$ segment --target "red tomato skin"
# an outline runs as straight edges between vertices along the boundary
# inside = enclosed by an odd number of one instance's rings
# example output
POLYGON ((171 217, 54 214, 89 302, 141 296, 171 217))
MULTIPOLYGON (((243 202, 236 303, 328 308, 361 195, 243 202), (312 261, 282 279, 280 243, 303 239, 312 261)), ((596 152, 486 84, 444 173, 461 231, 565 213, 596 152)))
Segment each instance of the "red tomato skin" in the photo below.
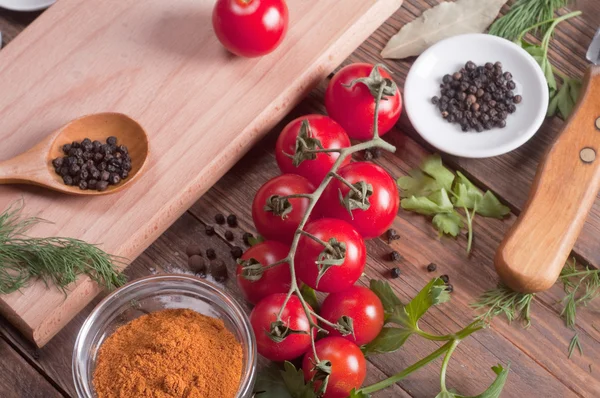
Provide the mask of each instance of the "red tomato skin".
MULTIPOLYGON (((325 101, 327 113, 345 129, 350 138, 360 140, 368 140, 372 138, 374 133, 375 99, 367 87, 363 83, 356 84, 351 88, 346 86, 357 79, 369 76, 374 66, 367 63, 357 63, 346 66, 333 76, 325 93, 325 101)), ((380 102, 378 125, 379 136, 382 136, 391 130, 398 120, 402 110, 402 99, 398 89, 396 94, 380 102)), ((389 73, 382 68, 378 69, 383 77, 391 79, 389 73)))
POLYGON ((285 196, 296 194, 311 194, 315 189, 312 183, 305 178, 301 176, 293 174, 285 174, 267 181, 256 193, 252 206, 252 215, 254 223, 259 233, 268 240, 275 240, 280 241, 286 244, 291 244, 296 230, 298 226, 309 206, 309 199, 305 198, 297 198, 289 199, 292 206, 292 211, 283 218, 263 209, 266 203, 268 198, 274 195, 285 196))
POLYGON ((354 209, 351 216, 345 207, 340 203, 339 196, 340 190, 343 197, 350 191, 349 187, 338 180, 334 179, 327 187, 319 203, 319 213, 326 217, 334 217, 348 222, 366 239, 377 238, 390 228, 398 212, 399 206, 399 193, 395 182, 383 168, 371 162, 354 162, 340 169, 338 174, 349 182, 353 184, 362 180, 373 186, 373 193, 369 198, 370 206, 368 210, 354 209))
MULTIPOLYGON (((295 119, 286 126, 280 134, 276 144, 276 159, 279 167, 282 173, 292 173, 301 175, 308 179, 316 186, 320 184, 326 176, 339 156, 339 153, 320 153, 316 155, 316 159, 303 161, 298 167, 295 167, 291 158, 285 155, 288 154, 292 155, 295 153, 296 139, 300 131, 301 126, 304 120, 308 121, 311 128, 312 136, 320 141, 325 149, 332 149, 345 148, 351 145, 350 140, 344 129, 339 124, 329 117, 323 115, 311 114, 295 119)), ((350 157, 347 157, 341 165, 345 165, 350 163, 350 157)))
POLYGON ((289 20, 288 8, 285 0, 217 0, 213 10, 212 21, 215 33, 222 45, 236 55, 249 58, 263 56, 275 50, 283 40, 287 32, 289 20))
MULTIPOLYGON (((239 264, 236 271, 238 285, 244 297, 251 303, 256 304, 265 297, 277 293, 287 293, 291 285, 291 276, 288 262, 267 270, 264 272, 261 278, 257 281, 251 281, 242 277, 241 274, 243 267, 239 264)), ((287 257, 290 247, 278 241, 265 241, 249 248, 241 257, 242 260, 249 260, 253 258, 259 262, 265 267, 287 257)))
MULTIPOLYGON (((363 383, 366 376, 366 360, 359 347, 355 344, 349 341, 339 337, 327 337, 316 342, 315 347, 319 360, 330 360, 332 369, 326 391, 322 398, 347 398, 352 389, 358 389, 363 383)), ((314 376, 314 354, 310 349, 303 358, 302 368, 305 376, 305 380, 308 381, 314 376)), ((316 382, 315 388, 320 387, 320 382, 316 382)))
MULTIPOLYGON (((279 361, 292 360, 304 354, 311 348, 310 325, 299 299, 295 296, 291 296, 282 314, 282 320, 290 329, 305 331, 307 334, 292 334, 287 337, 280 343, 276 343, 269 338, 268 334, 271 323, 275 321, 280 310, 286 298, 286 294, 274 294, 265 298, 258 303, 250 314, 250 320, 257 342, 257 349, 260 354, 266 358, 273 361, 279 361)), ((317 319, 313 316, 313 323, 317 319)))
POLYGON ((364 241, 358 232, 348 223, 338 219, 324 218, 309 223, 304 230, 309 233, 326 242, 335 237, 339 242, 346 242, 346 254, 345 261, 339 266, 334 266, 328 269, 322 277, 317 286, 318 269, 315 263, 319 255, 324 249, 322 245, 312 239, 301 235, 298 246, 295 259, 295 268, 298 279, 315 290, 332 293, 342 291, 353 285, 361 277, 366 261, 366 249, 364 241))
POLYGON ((353 286, 348 289, 338 293, 333 293, 327 296, 321 307, 320 315, 329 321, 335 324, 344 315, 351 317, 353 321, 354 335, 342 336, 339 332, 325 324, 321 325, 329 332, 328 336, 339 336, 360 346, 368 343, 375 339, 382 329, 384 324, 384 309, 379 297, 368 288, 360 286, 353 286))

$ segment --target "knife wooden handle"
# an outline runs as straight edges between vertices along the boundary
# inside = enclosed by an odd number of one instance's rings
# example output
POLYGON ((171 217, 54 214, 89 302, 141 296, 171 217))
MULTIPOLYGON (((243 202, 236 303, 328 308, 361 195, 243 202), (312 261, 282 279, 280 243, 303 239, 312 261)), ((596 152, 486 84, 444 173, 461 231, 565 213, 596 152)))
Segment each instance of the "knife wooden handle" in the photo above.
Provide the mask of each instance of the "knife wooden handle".
POLYGON ((530 293, 546 290, 555 283, 583 226, 587 215, 597 196, 600 186, 600 67, 593 67, 586 73, 579 101, 572 115, 566 123, 565 127, 540 163, 528 200, 520 216, 505 237, 496 254, 495 267, 502 281, 515 291, 530 293))

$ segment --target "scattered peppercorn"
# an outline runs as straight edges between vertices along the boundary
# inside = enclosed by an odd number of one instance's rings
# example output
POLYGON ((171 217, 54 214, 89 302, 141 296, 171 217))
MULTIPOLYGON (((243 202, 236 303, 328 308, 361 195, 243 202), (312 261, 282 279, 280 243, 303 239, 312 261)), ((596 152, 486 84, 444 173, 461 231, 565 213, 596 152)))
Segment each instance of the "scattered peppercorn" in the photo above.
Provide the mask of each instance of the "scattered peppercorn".
POLYGON ((434 263, 430 263, 427 267, 427 271, 429 272, 433 272, 437 269, 437 265, 434 263))
POLYGON ((447 284, 449 281, 449 276, 445 274, 443 275, 441 275, 440 278, 443 282, 447 284))
POLYGON ((232 257, 236 260, 240 258, 242 256, 243 252, 243 251, 240 247, 236 246, 234 246, 231 250, 232 257))
POLYGON ((214 249, 210 248, 206 250, 206 255, 208 259, 212 260, 216 259, 216 253, 214 249))
POLYGON ((234 239, 234 235, 232 231, 228 230, 227 230, 224 235, 227 240, 229 241, 233 241, 234 239))
POLYGON ((189 257, 196 255, 202 256, 202 250, 200 246, 195 244, 191 244, 193 245, 189 245, 186 249, 186 255, 189 257))
POLYGON ((225 218, 223 214, 219 213, 215 215, 215 222, 220 225, 224 224, 225 222, 225 218))
POLYGON ((365 150, 363 156, 364 160, 368 161, 372 160, 377 159, 382 156, 382 152, 381 148, 370 148, 365 150))
POLYGON ((400 269, 397 267, 391 269, 391 277, 395 279, 400 277, 401 273, 400 269))
POLYGON ((82 190, 90 190, 105 191, 109 185, 116 185, 128 177, 132 168, 131 159, 126 146, 122 145, 116 147, 117 137, 109 137, 106 144, 86 138, 81 141, 63 145, 62 149, 64 156, 52 160, 52 164, 57 174, 61 176, 65 185, 77 186, 82 190), (115 143, 110 145, 109 141, 115 143))
POLYGON ((446 291, 450 293, 453 292, 454 288, 453 290, 453 285, 451 284, 446 284, 446 291))
POLYGON ((204 258, 199 255, 192 255, 188 260, 188 266, 190 270, 199 276, 205 277, 207 272, 206 262, 204 258))
POLYGON ((402 256, 396 251, 392 251, 389 256, 391 261, 400 261, 402 258, 402 256))
POLYGON ((400 235, 398 235, 396 230, 391 228, 387 231, 388 244, 389 243, 393 242, 392 241, 400 239, 400 235))
POLYGON ((251 244, 249 240, 250 238, 254 238, 253 234, 249 233, 250 232, 245 232, 243 235, 243 241, 245 245, 250 246, 251 246, 251 244))
POLYGON ((517 86, 510 72, 504 72, 500 62, 492 63, 488 62, 483 66, 477 66, 473 61, 468 61, 463 68, 451 75, 447 74, 442 77, 441 95, 432 97, 431 102, 436 105, 444 119, 451 123, 458 124, 464 132, 474 130, 478 132, 491 129, 495 127, 502 128, 506 127, 506 118, 517 110, 515 104, 522 103, 522 96, 513 94, 517 86))
POLYGON ((212 225, 208 225, 205 227, 205 231, 206 235, 211 236, 213 236, 215 234, 215 230, 213 226, 212 225))
POLYGON ((217 261, 219 262, 215 262, 211 263, 210 272, 213 277, 216 281, 221 283, 226 281, 228 277, 228 272, 226 267, 223 261, 217 261))
POLYGON ((238 224, 237 216, 233 214, 230 214, 227 218, 227 224, 231 227, 236 227, 238 224))

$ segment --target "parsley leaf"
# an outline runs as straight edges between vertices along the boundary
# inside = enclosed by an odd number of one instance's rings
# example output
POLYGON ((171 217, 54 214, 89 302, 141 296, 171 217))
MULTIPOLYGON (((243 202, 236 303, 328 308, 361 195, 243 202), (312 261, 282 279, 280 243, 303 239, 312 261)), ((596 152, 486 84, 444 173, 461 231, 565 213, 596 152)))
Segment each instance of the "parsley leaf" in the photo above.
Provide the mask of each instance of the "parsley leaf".
POLYGON ((509 374, 510 366, 509 364, 505 370, 501 365, 498 365, 491 368, 496 374, 497 376, 493 383, 482 393, 476 396, 469 397, 455 394, 452 395, 457 398, 499 398, 503 389, 509 374))
POLYGON ((401 301, 395 294, 392 289, 390 285, 387 281, 376 280, 372 279, 370 282, 370 288, 378 297, 381 301, 383 305, 385 313, 392 314, 397 306, 403 306, 401 301))
POLYGON ((473 218, 476 213, 485 217, 502 218, 510 213, 510 209, 502 204, 490 190, 484 192, 473 184, 465 175, 458 171, 455 176, 451 171, 444 167, 438 154, 434 154, 425 159, 419 169, 411 170, 408 176, 398 178, 397 182, 402 196, 401 205, 403 209, 431 217, 433 225, 441 235, 459 236, 460 232, 466 225, 468 229, 468 236, 467 253, 470 253, 473 236, 473 218), (459 213, 458 208, 465 213, 459 213), (468 213, 469 209, 474 211, 468 213))
POLYGON ((401 348, 408 338, 413 334, 413 330, 404 329, 393 327, 384 327, 376 338, 365 346, 364 345, 363 352, 365 356, 372 354, 393 352, 401 348))
POLYGON ((369 394, 363 393, 363 392, 359 390, 353 389, 350 393, 349 397, 347 398, 369 398, 372 396, 369 394))
POLYGON ((253 390, 256 398, 317 398, 312 383, 305 383, 303 369, 296 369, 292 363, 285 361, 283 371, 274 364, 266 368, 259 373, 253 390))
POLYGON ((439 278, 435 278, 426 285, 406 306, 402 308, 402 312, 398 307, 388 321, 413 329, 418 329, 418 320, 433 306, 446 302, 450 300, 450 295, 446 289, 445 283, 439 278))

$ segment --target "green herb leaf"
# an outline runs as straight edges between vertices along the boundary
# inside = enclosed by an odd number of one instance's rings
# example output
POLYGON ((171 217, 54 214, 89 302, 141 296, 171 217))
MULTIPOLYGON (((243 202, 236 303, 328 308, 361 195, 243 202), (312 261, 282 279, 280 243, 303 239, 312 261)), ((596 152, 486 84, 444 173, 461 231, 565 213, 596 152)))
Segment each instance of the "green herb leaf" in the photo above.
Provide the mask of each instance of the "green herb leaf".
POLYGON ((575 348, 577 348, 581 356, 582 354, 583 356, 583 349, 579 340, 579 338, 578 333, 576 333, 571 340, 569 346, 568 353, 568 357, 570 360, 574 352, 575 348))
POLYGON ((456 395, 449 391, 442 391, 434 398, 453 398, 457 397, 456 395))
POLYGON ((499 36, 510 40, 514 40, 525 30, 535 29, 530 27, 541 23, 541 25, 535 28, 543 35, 550 27, 550 23, 542 23, 553 18, 556 11, 561 8, 567 6, 569 0, 519 0, 512 5, 508 13, 500 18, 490 27, 489 34, 499 36))
POLYGON ((407 329, 391 327, 384 327, 375 339, 363 347, 363 352, 366 356, 374 354, 393 352, 401 348, 406 341, 413 333, 413 331, 407 329))
POLYGON ((455 177, 453 173, 449 170, 443 166, 441 158, 439 154, 434 154, 424 159, 420 169, 425 173, 434 178, 440 187, 446 189, 446 191, 450 191, 455 177))
POLYGON ((396 296, 391 287, 389 283, 386 281, 371 279, 370 282, 370 288, 378 297, 381 301, 383 305, 385 312, 389 314, 393 313, 398 306, 403 307, 403 304, 400 299, 396 296))
POLYGON ((349 397, 347 398, 369 398, 372 396, 369 394, 363 393, 363 392, 359 390, 353 389, 350 393, 349 397))
POLYGON ((412 197, 401 200, 401 207, 406 210, 416 212, 416 213, 428 216, 433 216, 438 213, 444 213, 448 212, 448 209, 441 208, 438 204, 434 202, 430 199, 426 197, 418 197, 412 196, 412 197))
POLYGON ((432 220, 433 225, 441 234, 450 235, 454 237, 459 236, 461 229, 465 226, 461 217, 455 210, 450 213, 440 213, 434 216, 432 220))
POLYGON ((492 192, 488 190, 485 193, 482 199, 477 203, 476 210, 477 213, 485 217, 501 219, 510 213, 510 208, 502 204, 492 192))
POLYGON ((418 329, 418 320, 433 306, 446 302, 450 300, 450 295, 447 291, 445 283, 439 278, 435 278, 426 285, 406 306, 401 309, 397 307, 394 313, 390 318, 389 321, 411 329, 418 329))
POLYGON ((288 391, 292 393, 292 398, 317 398, 313 388, 312 383, 305 383, 303 369, 296 369, 292 363, 285 361, 284 364, 284 370, 280 372, 288 391))
POLYGON ((501 365, 498 365, 491 368, 496 374, 497 376, 493 383, 482 393, 476 396, 468 397, 460 395, 455 395, 456 398, 499 398, 501 394, 509 374, 510 366, 509 364, 505 370, 501 365))
POLYGON ((300 286, 300 291, 304 299, 312 308, 315 312, 319 312, 319 303, 316 294, 315 290, 308 286, 309 285, 302 284, 301 288, 300 286))
POLYGON ((400 189, 402 198, 405 198, 413 196, 427 196, 440 189, 440 187, 436 180, 422 172, 420 169, 414 169, 409 172, 409 176, 404 176, 397 179, 397 184, 400 189))
POLYGON ((288 390, 285 382, 282 376, 282 372, 275 363, 270 365, 259 372, 253 390, 256 398, 293 398, 288 390))

